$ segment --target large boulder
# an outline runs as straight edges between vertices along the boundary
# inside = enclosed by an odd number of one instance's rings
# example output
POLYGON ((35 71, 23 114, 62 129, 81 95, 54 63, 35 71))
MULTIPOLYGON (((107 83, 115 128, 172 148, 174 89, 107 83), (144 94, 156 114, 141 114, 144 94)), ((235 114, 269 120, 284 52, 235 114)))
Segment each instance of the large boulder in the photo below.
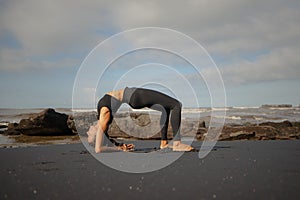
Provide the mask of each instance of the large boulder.
POLYGON ((269 140, 276 139, 276 135, 280 134, 279 133, 274 127, 268 126, 233 126, 235 127, 229 126, 225 126, 219 139, 220 140, 247 140, 251 139, 260 140, 269 140))
POLYGON ((285 120, 287 121, 279 122, 264 122, 259 124, 259 126, 269 126, 279 129, 290 127, 293 127, 293 124, 289 121, 285 120))
POLYGON ((141 113, 137 112, 135 113, 128 113, 117 116, 116 117, 109 128, 108 133, 111 137, 131 138, 148 139, 158 139, 161 137, 160 134, 160 128, 159 122, 160 116, 153 115, 151 116, 147 113, 141 113))
POLYGON ((238 140, 242 139, 259 140, 272 140, 277 139, 281 140, 294 139, 300 139, 300 130, 299 126, 300 124, 297 122, 282 121, 284 122, 267 122, 261 123, 258 125, 236 126, 225 126, 219 139, 220 140, 238 140))
POLYGON ((19 134, 28 135, 36 135, 40 136, 55 135, 72 135, 77 134, 67 125, 71 122, 68 122, 69 116, 65 114, 59 113, 54 110, 49 108, 39 113, 31 115, 28 119, 22 119, 19 124, 12 124, 8 126, 8 130, 3 133, 9 135, 19 133, 19 134))
POLYGON ((276 135, 276 139, 300 139, 300 123, 298 122, 282 121, 284 122, 267 122, 259 124, 259 126, 269 126, 275 128, 277 131, 278 129, 279 134, 276 135))

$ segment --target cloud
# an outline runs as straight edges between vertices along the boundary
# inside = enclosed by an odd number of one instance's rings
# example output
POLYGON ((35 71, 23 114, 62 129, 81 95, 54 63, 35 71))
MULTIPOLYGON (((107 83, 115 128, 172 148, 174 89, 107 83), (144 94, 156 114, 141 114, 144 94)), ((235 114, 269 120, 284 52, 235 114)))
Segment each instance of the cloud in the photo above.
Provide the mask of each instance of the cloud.
MULTIPOLYGON (((267 81, 293 79, 299 78, 300 68, 299 52, 300 48, 300 23, 299 2, 291 0, 287 1, 275 0, 263 1, 248 1, 230 0, 228 1, 187 1, 183 2, 165 1, 158 4, 154 3, 137 1, 123 4, 114 15, 118 18, 117 22, 122 29, 132 28, 142 26, 158 26, 176 29, 190 36, 204 46, 213 57, 221 57, 223 60, 218 63, 223 77, 226 84, 243 84, 258 81, 267 81)), ((202 73, 211 78, 215 77, 211 69, 204 69, 202 73)), ((184 47, 186 51, 190 51, 189 47, 184 47)))
POLYGON ((94 31, 102 29, 101 25, 105 25, 105 20, 97 21, 99 19, 105 19, 106 12, 101 11, 101 4, 93 7, 93 4, 87 4, 83 2, 75 2, 66 0, 54 2, 55 1, 38 1, 30 0, 25 2, 13 1, 8 1, 6 6, 1 11, 1 27, 9 32, 16 37, 19 42, 26 51, 31 53, 40 54, 52 53, 61 48, 61 51, 69 50, 73 45, 74 47, 79 40, 82 44, 90 43, 90 37, 94 35, 94 31))
MULTIPOLYGON (((243 83, 260 80, 294 79, 299 73, 298 67, 300 63, 297 55, 300 45, 299 3, 295 0, 281 1, 282 0, 251 1, 230 0, 226 1, 199 1, 195 0, 181 1, 123 1, 117 3, 113 1, 92 1, 76 2, 68 0, 52 1, 36 1, 32 0, 24 1, 8 0, 1 4, 0 13, 0 33, 9 33, 18 43, 17 47, 4 45, 0 47, 0 69, 12 70, 47 68, 57 66, 78 66, 80 62, 95 45, 115 33, 132 28, 148 26, 166 27, 180 31, 194 38, 208 50, 213 56, 224 58, 224 63, 217 63, 220 67, 225 80, 237 83, 243 83), (244 58, 246 54, 251 60, 244 58), (266 76, 261 75, 263 71, 266 76)), ((188 51, 194 51, 187 46, 182 46, 188 51)), ((154 38, 145 36, 145 40, 154 38)))
MULTIPOLYGON (((241 60, 233 64, 228 65, 220 68, 221 74, 223 78, 226 85, 239 84, 244 84, 263 81, 274 81, 278 80, 299 79, 300 75, 300 70, 299 66, 300 62, 300 58, 297 55, 300 49, 300 48, 283 48, 279 49, 275 49, 268 54, 261 56, 254 61, 249 61, 241 60)), ((203 75, 209 79, 214 79, 214 72, 210 69, 203 69, 203 75)))
POLYGON ((29 69, 36 70, 56 68, 65 67, 73 67, 80 64, 81 60, 77 58, 67 57, 61 58, 58 60, 53 60, 45 58, 36 59, 32 59, 31 57, 32 55, 27 53, 23 50, 15 49, 1 49, 0 52, 0 61, 1 65, 0 70, 10 71, 15 72, 22 70, 29 69))
POLYGON ((13 0, 4 2, 0 9, 0 36, 4 33, 9 34, 19 44, 17 47, 1 46, 0 51, 1 60, 0 69, 12 70, 19 69, 34 68, 38 67, 43 68, 47 67, 51 61, 56 61, 56 66, 64 66, 67 61, 82 54, 86 54, 98 43, 104 39, 106 33, 110 28, 110 24, 106 18, 108 14, 105 10, 105 6, 95 1, 90 4, 83 2, 77 2, 65 0, 59 1, 36 1, 32 0, 24 1, 17 1, 13 0))
POLYGON ((176 29, 185 33, 191 36, 207 47, 210 52, 215 53, 229 54, 235 52, 244 51, 248 52, 262 48, 270 48, 288 44, 299 37, 300 29, 298 20, 300 16, 299 11, 299 3, 296 1, 282 1, 278 0, 260 1, 248 1, 231 0, 227 1, 176 1, 164 1, 159 3, 139 1, 124 2, 116 8, 114 14, 117 18, 117 22, 122 29, 132 28, 146 26, 158 26, 176 29))

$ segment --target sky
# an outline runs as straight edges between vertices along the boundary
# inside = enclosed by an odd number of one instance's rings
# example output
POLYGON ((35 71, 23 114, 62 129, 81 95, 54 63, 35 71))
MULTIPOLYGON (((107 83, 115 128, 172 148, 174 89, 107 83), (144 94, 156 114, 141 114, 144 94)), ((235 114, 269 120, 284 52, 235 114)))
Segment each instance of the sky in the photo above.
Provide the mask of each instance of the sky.
MULTIPOLYGON (((263 104, 287 104, 300 105, 300 95, 299 91, 300 81, 300 2, 296 0, 267 0, 263 1, 223 0, 150 1, 146 0, 130 1, 104 1, 92 0, 82 1, 60 0, 28 0, 24 1, 10 0, 0 0, 0 108, 39 108, 50 107, 59 108, 72 106, 72 96, 74 101, 74 87, 85 84, 76 82, 84 61, 88 62, 93 49, 116 34, 133 29, 145 27, 159 27, 165 30, 174 30, 191 38, 202 46, 215 63, 224 84, 227 106, 259 106, 263 104)), ((86 72, 98 77, 98 82, 86 87, 80 98, 83 107, 94 106, 97 99, 109 90, 126 86, 141 86, 156 89, 179 98, 185 107, 212 107, 211 93, 218 92, 219 88, 210 87, 207 83, 216 79, 213 69, 207 66, 203 68, 200 75, 194 70, 193 66, 182 57, 171 52, 157 49, 142 49, 130 52, 111 63, 110 68, 102 75, 96 68, 86 72)), ((191 45, 177 41, 170 42, 163 34, 158 37, 146 32, 143 38, 122 38, 122 43, 106 46, 107 52, 93 51, 98 53, 98 60, 104 56, 117 50, 143 42, 163 44, 169 47, 176 45, 197 57, 197 52, 191 45)), ((218 101, 217 95, 214 101, 218 101)))

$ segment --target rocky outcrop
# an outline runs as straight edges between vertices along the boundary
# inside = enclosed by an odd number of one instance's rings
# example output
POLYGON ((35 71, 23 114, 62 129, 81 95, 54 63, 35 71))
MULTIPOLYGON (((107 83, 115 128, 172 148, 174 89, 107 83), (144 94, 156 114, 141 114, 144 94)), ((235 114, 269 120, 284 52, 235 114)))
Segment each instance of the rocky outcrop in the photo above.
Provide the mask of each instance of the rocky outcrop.
MULTIPOLYGON (((223 141, 234 140, 275 140, 275 139, 279 140, 300 139, 300 122, 294 122, 284 121, 282 122, 266 122, 256 125, 252 124, 234 126, 234 125, 228 126, 230 125, 225 125, 219 138, 219 140, 223 141)), ((198 129, 203 131, 197 132, 197 138, 200 140, 204 140, 206 132, 202 129, 198 129)))
POLYGON ((26 119, 22 119, 19 124, 16 123, 12 123, 8 125, 8 129, 4 132, 4 134, 11 135, 15 135, 19 134, 28 135, 42 136, 53 135, 57 136, 58 135, 74 135, 75 133, 73 129, 72 131, 72 127, 69 127, 70 123, 69 117, 68 115, 56 112, 54 109, 47 109, 37 114, 33 114, 28 118, 26 119))
POLYGON ((291 104, 265 104, 260 107, 264 108, 291 108, 294 106, 291 104))
MULTIPOLYGON (((117 114, 111 124, 109 128, 108 133, 110 137, 117 138, 126 138, 149 139, 160 139, 161 137, 159 121, 160 121, 160 115, 141 112, 137 112, 133 113, 125 113, 117 114)), ((96 121, 96 112, 91 112, 89 113, 79 113, 74 116, 74 120, 79 134, 86 137, 86 133, 91 125, 95 125, 96 121)), ((198 128, 202 128, 205 132, 205 123, 203 122, 199 123, 197 120, 182 120, 181 125, 181 135, 195 137, 198 128)), ((168 139, 173 137, 172 129, 169 125, 168 132, 168 139)))
MULTIPOLYGON (((238 140, 273 140, 278 139, 282 140, 287 139, 300 139, 300 122, 293 122, 285 121, 283 122, 267 122, 259 124, 250 124, 240 125, 228 124, 224 126, 218 139, 223 141, 238 140)), ((161 139, 161 134, 159 128, 159 115, 150 115, 147 113, 136 112, 138 113, 126 113, 118 114, 113 121, 108 131, 109 135, 114 138, 126 138, 149 139, 161 139), (137 129, 137 126, 142 127, 141 129, 137 129), (151 123, 153 123, 151 126, 147 126, 151 123)), ((184 119, 181 123, 181 136, 195 137, 199 140, 204 140, 208 132, 208 128, 204 121, 198 121, 191 119, 184 119)), ((87 113, 83 115, 75 117, 77 131, 78 129, 80 134, 86 136, 89 126, 96 122, 96 113, 87 113)), ((173 137, 171 126, 169 126, 168 133, 168 139, 173 137)))
POLYGON ((274 122, 264 122, 258 125, 261 126, 269 126, 279 129, 281 129, 289 127, 293 127, 293 124, 291 122, 287 121, 282 121, 284 122, 276 122, 278 123, 274 122))
POLYGON ((219 140, 255 140, 276 139, 275 137, 279 134, 279 132, 276 128, 269 126, 234 126, 236 127, 225 126, 222 131, 222 133, 220 137, 219 136, 219 140))

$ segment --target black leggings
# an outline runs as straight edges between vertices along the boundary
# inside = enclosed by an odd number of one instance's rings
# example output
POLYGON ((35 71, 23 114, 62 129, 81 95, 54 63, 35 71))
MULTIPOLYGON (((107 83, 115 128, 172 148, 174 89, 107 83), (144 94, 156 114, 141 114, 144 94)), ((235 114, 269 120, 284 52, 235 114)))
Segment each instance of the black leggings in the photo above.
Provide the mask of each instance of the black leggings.
POLYGON ((171 97, 159 92, 152 90, 140 88, 126 88, 124 94, 125 98, 129 100, 128 104, 135 109, 140 109, 145 107, 159 111, 161 111, 161 117, 160 121, 161 131, 161 140, 167 140, 167 135, 169 119, 170 118, 173 135, 173 140, 178 141, 180 140, 180 132, 181 116, 181 112, 182 104, 177 100, 171 97), (128 92, 131 95, 128 98, 128 92))

